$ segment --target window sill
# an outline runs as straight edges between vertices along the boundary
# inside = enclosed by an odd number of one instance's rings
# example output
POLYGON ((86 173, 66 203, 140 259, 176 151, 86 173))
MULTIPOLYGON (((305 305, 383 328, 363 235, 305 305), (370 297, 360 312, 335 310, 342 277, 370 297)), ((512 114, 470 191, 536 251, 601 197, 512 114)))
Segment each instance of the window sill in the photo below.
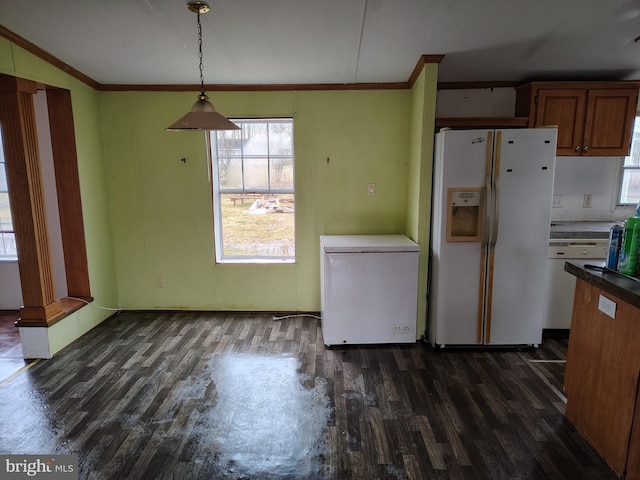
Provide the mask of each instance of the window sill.
POLYGON ((16 257, 1 257, 0 259, 0 263, 16 263, 18 262, 18 258, 16 257))
POLYGON ((215 260, 217 264, 251 264, 260 265, 267 264, 271 265, 276 264, 295 264, 296 260, 292 258, 266 258, 262 259, 254 258, 223 258, 215 260))

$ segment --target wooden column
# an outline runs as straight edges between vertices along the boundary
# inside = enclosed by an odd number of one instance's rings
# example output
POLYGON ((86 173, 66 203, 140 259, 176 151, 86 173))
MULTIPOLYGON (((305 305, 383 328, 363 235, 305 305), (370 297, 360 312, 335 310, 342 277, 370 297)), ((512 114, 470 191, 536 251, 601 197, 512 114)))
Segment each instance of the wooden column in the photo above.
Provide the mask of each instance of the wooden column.
POLYGON ((47 99, 52 147, 61 230, 68 295, 88 301, 92 301, 88 272, 88 266, 80 190, 80 184, 77 163, 77 156, 74 125, 70 91, 52 88, 47 90, 47 99))
POLYGON ((24 305, 20 310, 22 325, 48 326, 51 321, 62 313, 61 302, 55 298, 43 187, 39 154, 33 97, 37 90, 35 82, 4 75, 0 75, 0 125, 5 155, 5 162, 18 254, 18 260, 24 305))

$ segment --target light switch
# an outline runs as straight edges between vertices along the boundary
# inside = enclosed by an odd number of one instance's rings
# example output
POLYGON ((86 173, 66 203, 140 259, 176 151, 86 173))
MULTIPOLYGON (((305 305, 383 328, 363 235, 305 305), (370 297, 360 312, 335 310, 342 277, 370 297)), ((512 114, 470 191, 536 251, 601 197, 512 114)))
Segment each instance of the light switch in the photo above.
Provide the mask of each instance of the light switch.
POLYGON ((372 183, 368 184, 368 195, 370 196, 374 196, 376 192, 376 185, 375 183, 372 183))

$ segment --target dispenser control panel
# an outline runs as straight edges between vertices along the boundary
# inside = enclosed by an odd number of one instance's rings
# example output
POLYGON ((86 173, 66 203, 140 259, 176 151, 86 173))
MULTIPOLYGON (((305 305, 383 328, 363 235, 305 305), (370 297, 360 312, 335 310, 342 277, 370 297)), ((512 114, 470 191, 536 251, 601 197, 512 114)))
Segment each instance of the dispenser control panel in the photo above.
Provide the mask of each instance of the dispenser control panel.
POLYGON ((447 225, 446 236, 447 242, 476 242, 481 241, 483 221, 483 197, 484 189, 479 187, 456 187, 448 189, 447 225))
POLYGON ((452 206, 480 206, 480 192, 464 191, 452 191, 452 206))

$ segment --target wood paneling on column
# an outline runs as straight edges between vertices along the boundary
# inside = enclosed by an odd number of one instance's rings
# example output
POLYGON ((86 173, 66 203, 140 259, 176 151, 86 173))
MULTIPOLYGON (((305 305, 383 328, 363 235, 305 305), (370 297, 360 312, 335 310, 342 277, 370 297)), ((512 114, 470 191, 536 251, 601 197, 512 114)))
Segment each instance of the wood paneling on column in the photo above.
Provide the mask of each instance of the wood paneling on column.
POLYGON ((92 300, 90 289, 81 199, 79 186, 80 184, 77 163, 77 156, 71 99, 70 91, 59 89, 47 89, 47 100, 49 116, 53 158, 64 256, 66 273, 68 295, 72 297, 78 297, 88 301, 92 300))
POLYGON ((61 313, 61 303, 55 298, 44 197, 39 154, 33 97, 37 90, 34 82, 0 74, 0 127, 2 131, 8 186, 18 253, 18 260, 24 305, 21 309, 21 323, 47 326, 49 322, 61 313))

